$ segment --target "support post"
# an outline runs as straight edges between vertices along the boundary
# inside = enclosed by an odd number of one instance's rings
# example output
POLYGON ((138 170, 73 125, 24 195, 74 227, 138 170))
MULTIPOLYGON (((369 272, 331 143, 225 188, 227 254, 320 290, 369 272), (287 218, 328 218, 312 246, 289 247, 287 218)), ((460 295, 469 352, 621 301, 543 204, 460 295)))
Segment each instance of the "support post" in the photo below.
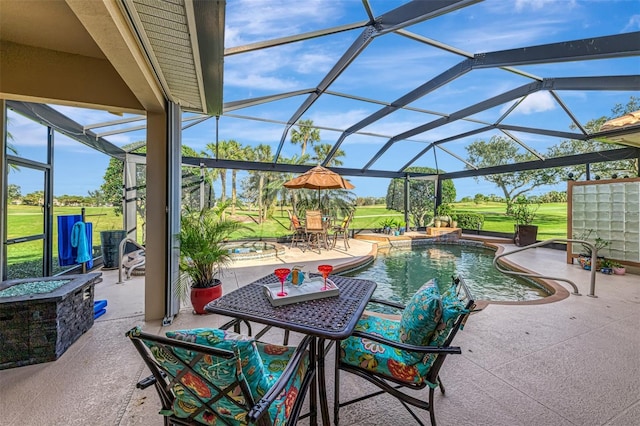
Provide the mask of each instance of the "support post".
POLYGON ((0 151, 1 155, 0 168, 0 203, 2 203, 2 207, 0 216, 0 281, 6 280, 6 265, 7 261, 6 256, 6 248, 5 244, 7 235, 6 233, 7 223, 7 209, 6 207, 8 202, 7 191, 7 161, 5 153, 7 144, 6 141, 7 134, 6 117, 6 101, 0 98, 0 151))
POLYGON ((405 175, 404 186, 404 218, 406 229, 407 231, 409 228, 409 220, 410 198, 410 186, 409 177, 405 175))

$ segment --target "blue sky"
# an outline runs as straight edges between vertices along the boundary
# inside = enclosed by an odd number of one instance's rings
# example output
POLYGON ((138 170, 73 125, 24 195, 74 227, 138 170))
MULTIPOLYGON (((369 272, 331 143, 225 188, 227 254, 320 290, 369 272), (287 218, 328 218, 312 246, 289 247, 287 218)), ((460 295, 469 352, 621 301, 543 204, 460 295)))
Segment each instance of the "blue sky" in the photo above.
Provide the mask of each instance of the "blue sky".
MULTIPOLYGON (((471 54, 636 31, 640 30, 640 1, 517 0, 513 1, 489 0, 406 28, 409 32, 444 43, 471 54)), ((334 35, 226 57, 224 78, 226 102, 315 87, 362 31, 358 29, 334 35)), ((333 83, 328 90, 386 102, 392 102, 465 58, 395 34, 389 34, 375 39, 333 83)), ((225 44, 227 48, 365 20, 367 16, 360 0, 336 1, 287 1, 238 0, 227 2, 225 44)), ((531 81, 525 77, 497 69, 473 71, 412 103, 411 107, 448 114, 531 81)), ((108 158, 57 133, 55 157, 55 194, 85 194, 100 187, 108 158)), ((435 115, 403 110, 388 116, 346 139, 341 147, 345 152, 344 167, 362 168, 391 136, 439 118, 435 115)), ((343 130, 379 109, 381 106, 325 94, 302 116, 323 127, 343 130)), ((516 67, 523 71, 546 78, 569 76, 621 75, 640 74, 640 57, 621 59, 588 61, 516 67)), ((569 131, 570 119, 549 92, 539 92, 530 96, 507 117, 506 123, 527 126, 544 124, 546 128, 569 131)), ((234 139, 245 145, 269 144, 275 152, 283 132, 283 124, 222 116, 219 125, 219 140, 234 139)), ((460 120, 394 145, 373 165, 371 169, 398 169, 430 142, 473 129, 478 125, 460 120)), ((636 92, 558 92, 559 96, 581 122, 609 114, 613 106, 640 94, 636 92)), ((45 129, 11 112, 9 127, 20 154, 39 161, 44 161, 45 129)), ((306 97, 298 96, 264 105, 233 111, 235 115, 258 117, 266 121, 286 122, 306 97)), ((215 141, 215 120, 211 119, 183 131, 183 143, 199 151, 208 143, 215 141)), ((463 170, 465 165, 453 156, 439 150, 421 157, 414 165, 440 168, 446 171, 463 170)), ((99 123, 119 118, 106 112, 55 106, 81 124, 99 123)), ((485 180, 462 179, 454 181, 459 197, 478 193, 499 194, 499 190, 485 180)), ((352 178, 357 196, 385 196, 387 179, 352 178)), ((41 175, 26 171, 11 174, 9 181, 20 185, 24 194, 39 189, 41 175)), ((530 134, 516 134, 521 140, 541 153, 560 139, 530 134)), ((489 139, 494 133, 485 133, 443 145, 446 149, 466 159, 465 146, 477 139, 489 139)), ((104 137, 119 146, 146 138, 143 130, 104 137)), ((377 17, 406 1, 375 0, 370 2, 377 17)), ((511 104, 506 104, 478 114, 472 118, 490 122, 497 120, 511 104)), ((341 131, 321 130, 321 143, 335 143, 341 131)), ((281 155, 288 157, 299 153, 300 147, 290 144, 288 136, 281 155)), ((556 188, 540 188, 535 192, 542 193, 552 189, 563 189, 562 185, 556 188)))

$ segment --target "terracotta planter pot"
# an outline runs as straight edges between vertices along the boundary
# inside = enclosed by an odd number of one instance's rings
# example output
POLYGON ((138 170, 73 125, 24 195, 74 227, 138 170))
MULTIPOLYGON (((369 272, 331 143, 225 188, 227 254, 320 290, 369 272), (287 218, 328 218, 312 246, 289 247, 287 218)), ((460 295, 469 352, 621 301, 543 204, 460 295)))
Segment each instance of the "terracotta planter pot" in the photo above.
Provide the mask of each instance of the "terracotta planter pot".
POLYGON ((203 288, 191 288, 190 297, 192 306, 196 314, 208 314, 204 309, 206 304, 222 296, 222 283, 216 279, 216 283, 213 287, 203 288))

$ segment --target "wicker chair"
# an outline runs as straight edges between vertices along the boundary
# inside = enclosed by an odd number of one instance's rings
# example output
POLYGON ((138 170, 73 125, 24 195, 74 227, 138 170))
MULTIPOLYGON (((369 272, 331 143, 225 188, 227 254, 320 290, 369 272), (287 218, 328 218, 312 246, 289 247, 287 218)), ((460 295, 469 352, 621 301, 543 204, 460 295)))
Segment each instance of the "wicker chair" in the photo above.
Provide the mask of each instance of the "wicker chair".
MULTIPOLYGON (((138 326, 127 333, 152 374, 138 383, 137 387, 143 389, 154 384, 159 396, 165 425, 211 425, 215 424, 238 425, 250 423, 260 425, 295 424, 300 416, 301 409, 307 392, 316 375, 315 355, 315 340, 307 335, 297 347, 264 344, 242 335, 219 329, 201 329, 167 332, 167 338, 142 332, 138 326)), ((311 392, 310 415, 316 416, 315 392, 311 392)))
POLYGON ((442 393, 446 393, 438 374, 448 354, 461 354, 461 348, 450 346, 457 332, 461 329, 475 305, 472 297, 462 278, 454 278, 451 289, 441 297, 433 279, 424 285, 413 297, 407 307, 394 303, 372 299, 371 302, 403 310, 400 321, 365 314, 359 321, 352 336, 342 341, 336 351, 336 367, 334 413, 334 423, 339 424, 339 408, 386 392, 397 398, 419 424, 424 425, 409 405, 429 411, 431 425, 436 426, 434 407, 434 390, 439 386, 442 393), (347 371, 371 382, 382 390, 340 403, 340 371, 347 371), (417 397, 415 392, 410 396, 406 390, 414 390, 429 388, 428 400, 417 397))

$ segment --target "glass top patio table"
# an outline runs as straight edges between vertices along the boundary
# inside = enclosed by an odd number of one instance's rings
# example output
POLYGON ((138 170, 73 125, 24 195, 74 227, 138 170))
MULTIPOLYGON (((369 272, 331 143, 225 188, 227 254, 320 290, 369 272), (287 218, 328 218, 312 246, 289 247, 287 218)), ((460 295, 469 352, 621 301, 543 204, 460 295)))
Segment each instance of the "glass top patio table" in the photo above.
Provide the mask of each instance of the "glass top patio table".
POLYGON ((337 285, 340 290, 339 296, 301 302, 277 307, 273 307, 268 300, 263 289, 264 284, 271 284, 279 282, 275 275, 271 274, 222 296, 206 305, 206 311, 236 318, 243 319, 315 336, 330 340, 340 340, 350 336, 376 287, 374 281, 331 275, 331 280, 337 285))

